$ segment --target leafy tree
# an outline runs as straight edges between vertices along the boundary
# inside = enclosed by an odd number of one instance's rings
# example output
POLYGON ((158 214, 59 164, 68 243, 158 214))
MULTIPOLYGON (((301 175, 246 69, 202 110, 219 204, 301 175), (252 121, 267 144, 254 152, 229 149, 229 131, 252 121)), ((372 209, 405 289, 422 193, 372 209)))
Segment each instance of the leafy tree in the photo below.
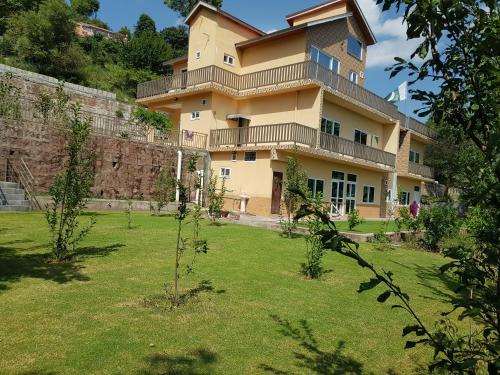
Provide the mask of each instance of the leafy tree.
POLYGON ((208 202, 208 213, 211 220, 212 225, 216 224, 221 216, 224 204, 224 200, 226 191, 225 182, 227 181, 223 178, 219 189, 218 176, 211 169, 207 188, 208 202))
POLYGON ((499 45, 498 40, 500 20, 497 1, 450 0, 438 3, 431 0, 378 0, 386 11, 393 7, 403 12, 403 20, 408 24, 407 35, 409 39, 421 39, 421 43, 411 57, 419 56, 423 61, 420 66, 396 57, 397 62, 392 68, 392 77, 405 69, 414 78, 412 82, 428 80, 438 81, 440 85, 438 91, 412 90, 413 98, 422 102, 421 115, 431 114, 438 131, 445 131, 460 142, 471 142, 481 154, 484 162, 474 176, 478 178, 468 192, 467 201, 489 217, 487 221, 476 221, 469 229, 475 240, 475 246, 469 247, 463 244, 444 253, 454 260, 442 268, 442 272, 451 271, 456 275, 459 287, 450 302, 459 319, 470 318, 480 323, 474 330, 464 333, 455 325, 451 317, 441 320, 434 331, 429 329, 411 306, 410 297, 395 282, 392 272, 379 270, 360 256, 357 244, 340 235, 331 219, 319 211, 310 203, 304 204, 298 212, 297 219, 313 214, 319 217, 327 228, 322 231, 322 242, 324 247, 353 259, 362 267, 369 269, 375 277, 360 285, 359 293, 384 284, 387 289, 376 299, 382 304, 392 296, 400 302, 392 307, 404 309, 416 322, 403 329, 403 336, 414 335, 416 340, 407 341, 406 348, 412 348, 419 344, 430 345, 434 351, 434 362, 429 366, 430 370, 443 369, 456 374, 476 374, 485 369, 491 375, 500 373, 500 247, 498 243, 500 223, 500 181, 499 131, 500 127, 499 107, 499 45))
POLYGON ((38 12, 32 10, 16 14, 8 22, 8 29, 5 35, 5 40, 17 57, 32 65, 41 73, 73 81, 78 74, 78 69, 89 61, 79 46, 75 42, 74 25, 71 18, 71 10, 63 0, 47 0, 39 6, 38 12))
POLYGON ((4 34, 7 28, 7 22, 10 17, 14 15, 25 11, 32 10, 36 11, 39 5, 43 0, 0 0, 0 35, 4 34))
POLYGON ((360 216, 358 208, 353 210, 351 210, 348 215, 348 226, 350 231, 354 230, 355 228, 356 227, 363 223, 364 219, 360 216))
POLYGON ((100 7, 100 5, 99 0, 71 0, 71 7, 74 12, 79 15, 88 18, 95 16, 98 11, 100 7))
POLYGON ((142 14, 139 18, 135 28, 135 36, 139 36, 144 33, 152 34, 156 34, 157 30, 156 29, 156 25, 154 21, 150 16, 146 14, 142 14))
POLYGON ((87 20, 88 23, 104 29, 110 30, 110 26, 105 22, 100 19, 96 18, 91 18, 93 19, 87 20))
POLYGON ((68 120, 68 136, 67 153, 68 159, 64 172, 54 178, 53 184, 49 191, 52 201, 46 212, 46 217, 52 236, 53 253, 57 261, 61 261, 67 258, 70 252, 75 250, 76 246, 89 232, 95 221, 92 216, 88 226, 80 230, 79 218, 91 193, 94 176, 94 154, 89 145, 90 132, 91 128, 90 119, 82 117, 79 106, 71 106, 68 120))
POLYGON ((172 57, 174 58, 183 56, 187 54, 189 38, 188 31, 186 27, 180 25, 176 27, 168 27, 162 30, 160 33, 161 36, 167 44, 171 46, 172 50, 172 57))
MULTIPOLYGON (((164 0, 165 5, 166 5, 173 10, 179 13, 181 16, 186 17, 197 4, 198 4, 199 0, 164 0)), ((223 0, 207 0, 206 3, 213 5, 219 8, 222 6, 223 0)))
POLYGON ((124 45, 123 56, 122 61, 130 68, 141 69, 145 69, 159 73, 163 71, 162 63, 172 57, 172 52, 170 46, 165 43, 161 36, 155 33, 144 32, 139 35, 134 37, 124 45))
POLYGON ((132 36, 132 32, 131 31, 128 27, 124 26, 118 30, 118 34, 119 33, 127 37, 128 40, 130 40, 132 36))
POLYGON ((303 171, 297 158, 289 157, 287 161, 286 178, 284 182, 285 191, 283 195, 283 203, 286 213, 286 220, 281 223, 284 232, 290 239, 297 223, 292 219, 300 203, 300 197, 292 191, 299 190, 303 192, 308 190, 307 181, 307 176, 304 171, 303 171))

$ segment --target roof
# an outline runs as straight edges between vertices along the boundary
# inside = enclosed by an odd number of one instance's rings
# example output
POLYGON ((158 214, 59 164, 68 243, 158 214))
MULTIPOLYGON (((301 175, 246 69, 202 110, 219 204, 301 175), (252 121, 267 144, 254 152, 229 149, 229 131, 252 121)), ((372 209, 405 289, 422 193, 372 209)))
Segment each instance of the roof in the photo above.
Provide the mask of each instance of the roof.
POLYGON ((186 55, 184 56, 183 56, 169 60, 165 61, 162 65, 165 66, 173 65, 181 62, 188 61, 188 56, 186 55))
POLYGON ((367 38, 368 45, 376 44, 376 39, 369 25, 356 0, 330 0, 330 1, 319 4, 293 13, 286 16, 287 22, 291 25, 293 25, 295 19, 299 17, 304 16, 329 8, 339 4, 345 1, 349 5, 354 16, 358 21, 361 27, 367 38))
POLYGON ((120 33, 114 31, 103 28, 96 25, 83 22, 77 22, 77 24, 84 26, 86 26, 95 29, 112 34, 118 35, 120 33))
POLYGON ((267 34, 265 32, 257 28, 234 16, 226 12, 221 9, 207 3, 203 1, 199 1, 193 10, 189 13, 184 22, 187 24, 189 24, 196 14, 203 8, 208 9, 227 18, 236 23, 254 32, 259 36, 267 34))
POLYGON ((272 33, 267 34, 263 36, 246 41, 241 42, 236 44, 236 48, 242 48, 242 49, 253 46, 259 43, 273 40, 278 39, 282 37, 291 35, 307 29, 310 27, 325 23, 334 22, 341 19, 347 18, 353 15, 351 12, 332 17, 317 20, 280 30, 272 33))

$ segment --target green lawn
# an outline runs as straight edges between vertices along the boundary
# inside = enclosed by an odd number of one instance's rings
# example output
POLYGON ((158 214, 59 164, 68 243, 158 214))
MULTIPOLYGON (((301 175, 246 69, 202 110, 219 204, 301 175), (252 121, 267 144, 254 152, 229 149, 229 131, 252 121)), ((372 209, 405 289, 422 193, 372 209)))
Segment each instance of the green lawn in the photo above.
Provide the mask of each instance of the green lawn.
MULTIPOLYGON (((42 214, 0 214, 0 374, 145 374, 257 374, 261 373, 328 374, 413 374, 430 360, 430 352, 424 347, 405 351, 401 328, 412 321, 402 312, 375 301, 380 289, 359 295, 356 291, 360 282, 371 276, 351 261, 333 253, 326 254, 325 265, 333 271, 317 281, 305 280, 297 271, 304 255, 304 238, 283 239, 275 231, 234 225, 202 228, 209 242, 209 254, 198 259, 195 273, 181 281, 185 288, 194 288, 202 281, 212 289, 195 295, 187 305, 172 311, 144 305, 144 299, 152 299, 162 293, 163 284, 172 278, 175 232, 173 218, 134 214, 135 229, 127 230, 124 213, 99 213, 97 225, 82 246, 81 255, 72 263, 57 265, 46 263, 48 231, 42 214), (297 328, 297 334, 286 335, 297 328)), ((437 255, 398 248, 381 252, 364 243, 361 251, 377 265, 393 272, 427 322, 433 322, 445 308, 442 298, 450 292, 452 281, 439 274, 436 268, 445 261, 437 255)))

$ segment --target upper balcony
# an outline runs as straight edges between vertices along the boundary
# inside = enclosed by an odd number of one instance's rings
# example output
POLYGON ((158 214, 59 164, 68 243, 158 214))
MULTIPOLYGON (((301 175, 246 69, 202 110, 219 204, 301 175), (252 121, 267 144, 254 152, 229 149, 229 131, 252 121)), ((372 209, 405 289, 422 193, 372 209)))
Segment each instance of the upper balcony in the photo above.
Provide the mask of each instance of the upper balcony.
POLYGON ((264 146, 280 148, 293 147, 299 147, 303 150, 313 152, 318 151, 332 157, 347 161, 360 162, 364 165, 368 163, 385 170, 393 169, 395 165, 396 155, 333 135, 322 132, 318 129, 295 123, 279 124, 210 130, 210 148, 233 147, 264 146))
POLYGON ((217 66, 213 65, 175 75, 170 75, 151 81, 139 84, 137 91, 137 97, 139 101, 164 95, 177 95, 181 92, 187 90, 200 89, 212 86, 229 91, 236 96, 243 96, 254 94, 256 90, 273 88, 281 84, 294 84, 301 85, 314 84, 322 86, 336 94, 388 117, 392 119, 398 119, 399 113, 396 106, 370 91, 354 83, 334 72, 312 61, 302 62, 256 72, 240 75, 236 74, 217 66))
POLYGON ((434 179, 434 172, 433 168, 429 167, 429 166, 412 162, 409 162, 408 168, 408 172, 412 174, 420 176, 431 179, 434 179))
POLYGON ((428 126, 421 123, 412 118, 407 119, 405 115, 399 112, 398 117, 401 127, 409 129, 413 131, 419 135, 424 137, 425 139, 436 140, 437 138, 437 132, 433 129, 428 126))

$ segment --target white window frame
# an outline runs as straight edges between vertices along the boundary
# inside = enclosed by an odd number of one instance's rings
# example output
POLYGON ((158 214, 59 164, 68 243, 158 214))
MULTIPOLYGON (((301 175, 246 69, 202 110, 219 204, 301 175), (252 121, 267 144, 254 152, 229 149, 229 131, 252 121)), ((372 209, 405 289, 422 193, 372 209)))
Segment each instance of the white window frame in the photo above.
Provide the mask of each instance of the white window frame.
POLYGON ((368 146, 368 137, 370 134, 367 132, 361 129, 355 128, 354 131, 354 142, 360 144, 368 146), (360 142, 356 142, 356 131, 358 131, 362 133, 366 134, 366 141, 367 143, 365 144, 364 144, 360 142))
POLYGON ((364 49, 364 45, 357 37, 352 34, 349 33, 347 40, 347 53, 360 61, 364 60, 363 59, 364 49), (360 45, 360 57, 357 56, 350 52, 349 51, 349 37, 351 37, 357 41, 360 45))
POLYGON ((237 160, 237 152, 235 151, 236 152, 232 152, 231 159, 232 162, 236 162, 237 160))
POLYGON ((409 156, 409 161, 413 162, 414 163, 419 164, 420 162, 420 153, 416 151, 410 149, 409 156), (413 161, 412 158, 412 153, 413 155, 413 161), (417 154, 418 156, 418 162, 417 159, 417 154))
POLYGON ((358 84, 359 78, 359 74, 356 72, 351 70, 349 73, 349 81, 353 82, 354 84, 358 84), (352 77, 355 77, 355 79, 352 79, 352 77))
MULTIPOLYGON (((325 131, 324 133, 333 135, 337 135, 335 133, 335 125, 338 124, 339 133, 338 136, 340 136, 340 133, 341 125, 340 121, 334 120, 334 119, 323 116, 322 115, 321 122, 323 122, 323 120, 332 122, 332 127, 333 133, 329 133, 325 131)), ((322 125, 322 123, 320 126, 320 130, 322 125)), ((325 129, 326 131, 326 126, 325 129)))
POLYGON ((410 202, 410 192, 405 191, 401 191, 403 192, 400 192, 401 196, 406 196, 406 199, 404 199, 404 203, 401 203, 402 200, 399 200, 399 205, 404 206, 409 206, 410 202))
POLYGON ((202 106, 206 106, 208 104, 208 100, 206 99, 202 99, 201 102, 202 106))
POLYGON ((323 183, 323 190, 322 192, 323 196, 324 199, 325 195, 325 180, 321 178, 312 177, 308 177, 308 186, 309 184, 309 180, 310 180, 314 181, 314 185, 312 193, 313 195, 311 196, 316 197, 317 193, 317 182, 320 181, 323 183))
POLYGON ((340 74, 340 70, 341 64, 340 60, 333 56, 325 52, 321 49, 313 45, 311 45, 311 60, 316 63, 320 65, 321 65, 319 62, 319 53, 318 55, 318 61, 316 61, 312 60, 312 50, 315 49, 320 53, 322 53, 330 58, 329 70, 336 73, 336 74, 340 74), (333 60, 337 61, 338 64, 337 65, 338 67, 336 72, 332 70, 333 66, 333 60))
POLYGON ((223 60, 224 64, 231 65, 229 66, 234 66, 235 64, 235 57, 226 53, 225 52, 223 60))
POLYGON ((231 168, 225 167, 221 167, 220 170, 219 176, 223 178, 230 178, 232 172, 231 168))
POLYGON ((200 120, 201 116, 201 115, 200 111, 192 111, 191 114, 191 121, 195 121, 200 120))
POLYGON ((201 51, 196 51, 195 53, 195 57, 198 61, 201 57, 201 51))
POLYGON ((255 163, 257 160, 257 153, 253 151, 246 151, 244 155, 243 161, 247 163, 255 163), (246 160, 246 155, 251 153, 255 154, 255 160, 246 160))
POLYGON ((376 204, 375 200, 376 188, 375 186, 369 185, 364 185, 363 188, 363 196, 362 198, 363 204, 376 204), (367 194, 368 201, 365 201, 365 188, 368 188, 368 196, 367 194), (373 189, 373 201, 370 201, 370 189, 373 189))

